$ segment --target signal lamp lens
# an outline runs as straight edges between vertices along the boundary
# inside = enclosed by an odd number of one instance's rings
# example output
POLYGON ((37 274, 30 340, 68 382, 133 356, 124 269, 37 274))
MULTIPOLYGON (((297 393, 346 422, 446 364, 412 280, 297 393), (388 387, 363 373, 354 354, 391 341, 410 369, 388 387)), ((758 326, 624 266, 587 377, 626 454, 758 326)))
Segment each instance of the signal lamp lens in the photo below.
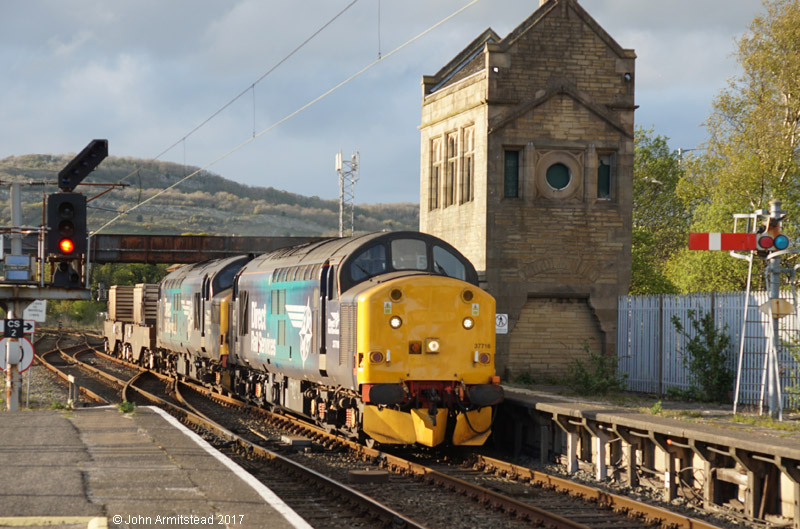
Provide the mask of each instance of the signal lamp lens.
POLYGON ((762 236, 758 238, 758 246, 764 249, 767 249, 772 247, 774 243, 773 238, 769 236, 762 236))
POLYGON ((416 341, 413 341, 409 343, 409 354, 421 354, 421 352, 422 346, 420 342, 416 341))
POLYGON ((467 289, 463 291, 461 296, 463 301, 467 303, 471 302, 474 298, 474 294, 471 290, 467 289))
POLYGON ((390 297, 394 302, 399 301, 402 297, 402 291, 399 289, 393 289, 390 293, 390 297))
POLYGON ((425 349, 426 353, 438 353, 440 348, 440 344, 437 338, 428 338, 425 342, 425 349))
POLYGON ((490 357, 489 353, 481 353, 478 358, 478 361, 482 364, 488 364, 490 361, 490 357))
POLYGON ((462 324, 465 329, 469 330, 473 328, 475 324, 474 320, 469 317, 467 317, 463 319, 462 324))
POLYGON ((58 233, 64 236, 70 236, 74 234, 75 230, 75 226, 72 220, 62 220, 58 225, 58 233))
POLYGON ((789 239, 786 235, 777 235, 774 239, 774 245, 777 250, 783 250, 789 247, 789 239))
POLYGON ((62 202, 58 207, 58 214, 60 218, 70 219, 73 218, 75 211, 73 204, 69 202, 62 202))
POLYGON ((402 325, 402 319, 398 316, 393 316, 390 320, 389 322, 390 326, 394 329, 399 329, 402 325))
POLYGON ((74 251, 75 246, 73 241, 69 239, 62 239, 59 243, 59 249, 64 253, 70 253, 74 251))
POLYGON ((370 361, 373 363, 379 363, 383 362, 384 358, 384 356, 382 352, 378 351, 375 351, 370 353, 370 361))

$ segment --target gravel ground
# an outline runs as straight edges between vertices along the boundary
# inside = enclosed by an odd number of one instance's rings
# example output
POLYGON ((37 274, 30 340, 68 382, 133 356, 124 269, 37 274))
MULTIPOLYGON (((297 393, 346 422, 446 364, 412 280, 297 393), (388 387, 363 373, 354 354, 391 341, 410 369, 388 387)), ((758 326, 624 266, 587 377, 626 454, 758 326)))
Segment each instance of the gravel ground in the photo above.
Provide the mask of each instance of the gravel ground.
MULTIPOLYGON (((21 374, 22 384, 20 398, 20 410, 25 409, 35 410, 40 409, 58 409, 66 406, 68 398, 68 389, 66 383, 42 366, 34 365, 21 374)), ((5 391, 6 383, 4 372, 0 384, 0 401, 2 405, 0 412, 6 412, 6 395, 5 391)))

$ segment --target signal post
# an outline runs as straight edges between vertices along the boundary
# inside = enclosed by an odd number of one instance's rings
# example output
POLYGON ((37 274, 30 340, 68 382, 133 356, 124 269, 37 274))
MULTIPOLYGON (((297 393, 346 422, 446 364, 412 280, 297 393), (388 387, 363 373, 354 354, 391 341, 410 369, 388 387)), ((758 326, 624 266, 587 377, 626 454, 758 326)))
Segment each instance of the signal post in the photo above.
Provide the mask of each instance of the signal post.
MULTIPOLYGON (((689 250, 728 250, 733 257, 749 260, 752 266, 752 252, 767 261, 765 277, 769 293, 769 301, 758 308, 771 316, 771 326, 772 334, 766 357, 764 376, 765 400, 768 413, 782 421, 782 401, 778 359, 778 352, 781 346, 779 319, 798 310, 780 297, 780 288, 781 274, 788 274, 793 277, 796 269, 781 267, 781 256, 800 252, 798 249, 789 249, 790 241, 788 237, 781 233, 781 224, 787 213, 781 209, 781 199, 772 199, 769 210, 757 210, 754 214, 736 215, 735 218, 764 219, 762 226, 754 223, 755 232, 739 233, 689 233, 689 250), (745 256, 737 253, 742 251, 751 253, 745 256)), ((738 399, 740 379, 737 375, 734 405, 734 413, 738 399)), ((744 338, 747 305, 745 305, 742 338, 744 338)), ((739 363, 741 364, 742 349, 740 348, 739 363)), ((751 280, 748 276, 748 293, 751 280)))
POLYGON ((58 179, 59 192, 50 194, 47 198, 45 225, 38 227, 22 227, 20 183, 11 183, 12 227, 2 229, 11 238, 11 253, 4 256, 5 274, 0 280, 0 305, 6 310, 5 331, 7 337, 5 350, 0 352, 3 356, 6 380, 6 409, 14 412, 19 408, 20 378, 19 366, 22 356, 17 328, 26 307, 35 300, 90 300, 87 258, 88 239, 86 197, 73 190, 108 155, 108 140, 94 140, 59 172, 58 179), (35 257, 22 253, 22 236, 29 233, 38 233, 38 251, 35 257), (46 270, 47 262, 51 265, 48 280, 46 270))

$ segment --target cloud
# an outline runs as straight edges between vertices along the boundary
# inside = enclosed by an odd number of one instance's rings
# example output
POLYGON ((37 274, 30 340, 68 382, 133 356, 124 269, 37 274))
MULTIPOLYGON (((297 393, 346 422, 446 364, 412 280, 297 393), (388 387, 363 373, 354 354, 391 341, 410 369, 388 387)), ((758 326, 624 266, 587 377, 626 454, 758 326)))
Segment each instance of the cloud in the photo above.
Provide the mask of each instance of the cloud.
MULTIPOLYGON (((0 34, 0 155, 74 152, 94 137, 108 137, 113 156, 152 157, 178 140, 249 85, 347 5, 352 0, 299 0, 292 2, 253 0, 134 0, 31 0, 3 3, 0 34)), ((335 152, 360 150, 363 173, 356 192, 357 202, 418 201, 420 94, 421 76, 435 73, 488 26, 504 37, 538 7, 537 0, 483 0, 324 100, 213 167, 212 171, 248 184, 267 185, 328 198, 338 196, 332 159, 335 152)), ((637 51, 637 122, 673 137, 675 146, 690 147, 703 139, 700 123, 706 118, 711 99, 736 70, 733 38, 743 32, 760 7, 758 2, 722 0, 580 0, 581 4, 621 46, 637 51)), ((195 134, 164 156, 168 160, 202 166, 300 107, 371 62, 466 4, 468 0, 360 0, 275 72, 195 134)))

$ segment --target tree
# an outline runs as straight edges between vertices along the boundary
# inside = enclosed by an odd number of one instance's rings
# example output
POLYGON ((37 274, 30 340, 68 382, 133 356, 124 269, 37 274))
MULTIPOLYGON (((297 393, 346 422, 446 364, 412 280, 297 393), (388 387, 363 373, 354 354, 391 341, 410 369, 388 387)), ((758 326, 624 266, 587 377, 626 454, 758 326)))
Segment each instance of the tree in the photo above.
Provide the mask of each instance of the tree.
MULTIPOLYGON (((732 231, 734 213, 748 213, 767 207, 771 198, 780 198, 788 214, 783 230, 795 235, 800 195, 800 17, 800 0, 764 0, 765 13, 753 19, 748 32, 737 43, 736 58, 742 70, 714 100, 712 113, 706 123, 709 134, 705 153, 688 169, 677 189, 692 215, 691 231, 703 232, 732 231)), ((746 266, 719 252, 699 252, 694 255, 682 250, 675 255, 668 266, 670 278, 679 282, 682 291, 708 290, 713 282, 717 290, 743 289, 746 278, 746 266)), ((761 275, 757 269, 753 276, 757 280, 761 275)))
POLYGON ((669 150, 666 137, 654 135, 653 131, 637 127, 635 135, 633 186, 633 217, 632 280, 630 290, 632 294, 676 293, 677 289, 665 274, 665 265, 669 257, 686 244, 689 216, 676 192, 682 173, 681 167, 677 152, 669 150))

